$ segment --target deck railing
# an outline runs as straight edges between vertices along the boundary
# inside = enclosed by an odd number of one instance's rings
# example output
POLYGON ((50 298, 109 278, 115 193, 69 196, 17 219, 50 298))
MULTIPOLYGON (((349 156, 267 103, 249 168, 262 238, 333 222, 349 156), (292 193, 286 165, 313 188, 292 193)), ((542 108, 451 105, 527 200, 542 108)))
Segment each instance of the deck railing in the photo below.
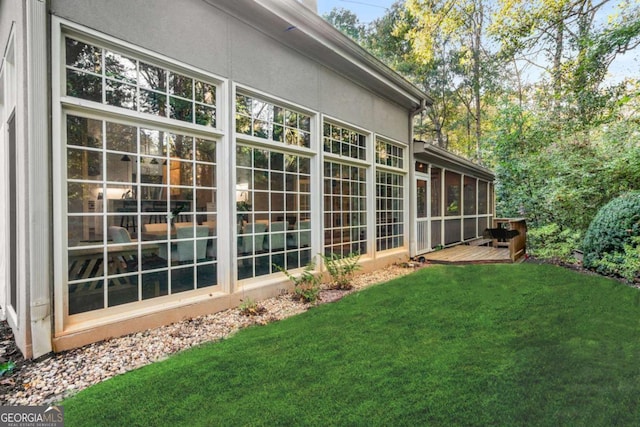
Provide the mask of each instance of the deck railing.
POLYGON ((508 230, 513 230, 518 231, 518 234, 511 238, 506 242, 500 242, 494 241, 494 247, 508 247, 511 260, 515 261, 526 254, 526 220, 523 218, 495 218, 493 222, 493 228, 504 228, 508 230))

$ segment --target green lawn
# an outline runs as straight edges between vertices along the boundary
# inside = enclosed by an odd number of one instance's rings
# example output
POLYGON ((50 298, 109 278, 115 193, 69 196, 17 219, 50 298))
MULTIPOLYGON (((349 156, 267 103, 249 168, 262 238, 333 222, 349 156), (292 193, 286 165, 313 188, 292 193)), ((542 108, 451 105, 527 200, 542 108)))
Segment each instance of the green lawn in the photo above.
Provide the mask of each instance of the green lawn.
POLYGON ((190 350, 163 361, 117 377, 90 388, 63 402, 67 426, 199 425, 208 426, 263 425, 363 425, 367 426, 466 425, 586 425, 590 426, 635 425, 640 424, 640 291, 605 278, 583 275, 549 265, 520 264, 453 267, 438 265, 360 292, 277 323, 245 329, 229 339, 190 350))

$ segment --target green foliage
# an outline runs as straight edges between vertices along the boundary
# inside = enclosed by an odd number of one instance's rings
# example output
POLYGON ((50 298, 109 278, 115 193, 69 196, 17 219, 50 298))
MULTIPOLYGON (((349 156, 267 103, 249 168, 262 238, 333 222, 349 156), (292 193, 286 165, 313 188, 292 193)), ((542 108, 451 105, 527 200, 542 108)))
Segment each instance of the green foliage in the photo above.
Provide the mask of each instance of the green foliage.
POLYGON ((640 281, 640 237, 633 237, 630 244, 625 244, 622 252, 605 253, 602 258, 594 260, 594 269, 605 272, 609 274, 621 277, 632 283, 640 281))
POLYGON ((259 304, 255 301, 250 298, 241 301, 241 303, 238 308, 241 315, 252 317, 266 313, 266 308, 259 304))
POLYGON ((323 260, 325 268, 326 268, 332 279, 331 286, 332 289, 347 290, 352 288, 351 279, 356 270, 361 268, 358 262, 361 255, 354 253, 350 253, 347 257, 342 257, 334 253, 327 255, 320 254, 323 260))
POLYGON ((618 272, 630 267, 615 267, 615 265, 624 264, 626 256, 620 254, 632 253, 637 243, 635 237, 640 236, 640 191, 632 191, 612 200, 600 209, 590 225, 583 242, 584 264, 586 268, 594 268, 598 271, 605 274, 621 274, 618 272), (625 245, 631 247, 625 251, 625 245), (610 254, 605 259, 605 254, 610 254))
POLYGON ((311 260, 299 275, 295 276, 285 269, 275 264, 274 265, 277 269, 286 275, 288 279, 294 283, 294 293, 295 297, 305 302, 313 303, 317 301, 320 291, 320 283, 321 279, 320 276, 315 273, 315 264, 314 260, 311 260))
MULTIPOLYGON (((532 230, 555 223, 561 232, 566 230, 569 235, 574 232, 584 234, 601 206, 624 192, 640 188, 640 147, 637 143, 637 124, 633 120, 616 122, 598 126, 587 131, 566 133, 562 128, 557 128, 551 118, 537 116, 510 103, 505 103, 496 122, 496 131, 491 134, 490 144, 493 148, 494 169, 497 177, 496 188, 497 216, 524 216, 532 230)), ((538 252, 542 243, 533 245, 538 252)))
POLYGON ((573 251, 579 247, 582 239, 582 233, 569 229, 562 230, 556 222, 542 226, 529 228, 527 231, 527 249, 528 253, 538 258, 549 259, 558 259, 567 261, 572 258, 573 251))
POLYGON ((0 363, 0 376, 2 376, 6 373, 11 374, 13 370, 14 370, 16 366, 14 362, 12 361, 8 361, 6 362, 0 363))
POLYGON ((364 40, 365 32, 365 25, 360 22, 357 16, 349 10, 342 8, 334 8, 327 14, 323 15, 323 19, 330 23, 331 25, 356 42, 362 44, 364 40))

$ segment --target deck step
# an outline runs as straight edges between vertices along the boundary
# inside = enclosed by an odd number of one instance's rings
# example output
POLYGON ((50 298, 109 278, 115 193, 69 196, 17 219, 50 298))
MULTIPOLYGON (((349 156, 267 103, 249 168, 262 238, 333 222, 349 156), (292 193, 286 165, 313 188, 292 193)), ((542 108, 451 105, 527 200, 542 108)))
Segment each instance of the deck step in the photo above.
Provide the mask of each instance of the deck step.
POLYGON ((476 239, 474 240, 473 240, 466 242, 467 245, 474 246, 487 246, 491 245, 493 240, 491 239, 476 239))

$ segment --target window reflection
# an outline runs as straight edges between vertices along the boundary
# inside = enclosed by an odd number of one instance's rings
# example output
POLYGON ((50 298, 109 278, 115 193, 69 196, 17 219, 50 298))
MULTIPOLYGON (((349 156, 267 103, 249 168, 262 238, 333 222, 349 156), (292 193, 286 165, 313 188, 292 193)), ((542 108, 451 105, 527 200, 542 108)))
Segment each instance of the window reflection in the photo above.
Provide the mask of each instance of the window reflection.
POLYGON ((238 267, 238 279, 250 278, 277 272, 274 264, 290 270, 304 265, 311 260, 310 237, 309 174, 304 172, 308 159, 293 155, 286 155, 274 151, 239 145, 236 151, 237 167, 236 180, 236 191, 238 267), (285 167, 289 184, 294 190, 285 192, 285 167))
POLYGON ((366 136, 358 132, 345 128, 341 126, 326 122, 323 127, 324 135, 324 151, 335 154, 362 160, 366 160, 366 136))
POLYGON ((215 141, 125 124, 96 120, 69 114, 66 121, 67 141, 66 169, 67 193, 68 292, 70 315, 105 308, 217 284, 217 250, 215 141))
POLYGON ((404 176, 400 174, 378 170, 376 173, 376 191, 377 195, 376 224, 376 250, 381 251, 404 246, 404 209, 403 205, 404 195, 404 176))
POLYGON ((66 95, 127 109, 211 127, 216 127, 216 86, 212 84, 154 65, 149 64, 117 52, 90 45, 67 37, 65 41, 66 71, 66 95), (102 65, 103 58, 105 65, 103 70, 102 65))
POLYGON ((366 185, 365 174, 361 173, 364 167, 351 166, 333 162, 324 162, 324 225, 325 235, 324 242, 326 254, 334 253, 342 256, 346 256, 352 253, 366 254, 367 239, 366 234, 366 185))
POLYGON ((236 98, 236 132, 243 134, 287 144, 305 147, 310 147, 311 140, 310 135, 310 116, 299 112, 288 109, 254 97, 238 94, 236 98))

